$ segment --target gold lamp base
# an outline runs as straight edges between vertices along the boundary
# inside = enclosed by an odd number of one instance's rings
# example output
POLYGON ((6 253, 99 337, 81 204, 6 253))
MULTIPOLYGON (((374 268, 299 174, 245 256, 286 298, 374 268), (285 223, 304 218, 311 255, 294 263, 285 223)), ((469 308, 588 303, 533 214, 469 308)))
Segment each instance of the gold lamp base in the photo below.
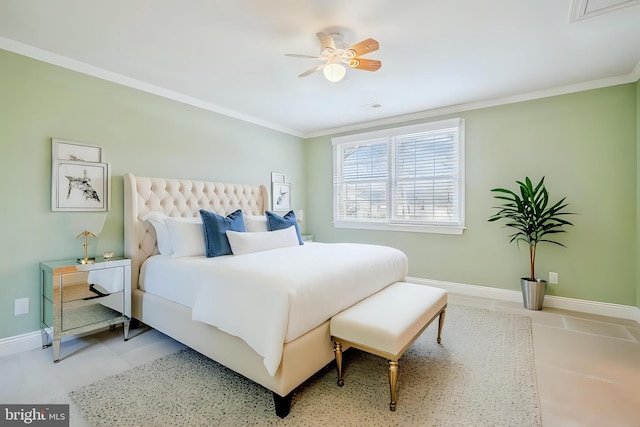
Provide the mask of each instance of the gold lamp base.
POLYGON ((88 237, 94 237, 95 239, 96 235, 95 234, 87 230, 85 230, 77 235, 76 238, 79 238, 80 236, 84 236, 84 241, 83 245, 84 249, 84 258, 78 258, 77 261, 80 264, 91 264, 95 263, 95 258, 89 258, 88 255, 88 237))

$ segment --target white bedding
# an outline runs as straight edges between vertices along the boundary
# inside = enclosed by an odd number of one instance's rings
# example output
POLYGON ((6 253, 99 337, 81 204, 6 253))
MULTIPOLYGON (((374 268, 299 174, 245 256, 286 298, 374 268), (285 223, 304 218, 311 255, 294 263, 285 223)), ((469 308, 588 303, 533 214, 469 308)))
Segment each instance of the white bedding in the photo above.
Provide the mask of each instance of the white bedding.
POLYGON ((225 332, 240 337, 260 355, 264 357, 264 364, 270 374, 274 376, 280 363, 284 343, 291 341, 312 329, 341 311, 392 283, 405 280, 408 270, 407 256, 399 250, 384 246, 343 243, 328 244, 310 243, 302 246, 290 247, 238 256, 227 257, 217 262, 207 262, 215 258, 203 259, 189 258, 188 272, 177 277, 182 282, 193 281, 199 289, 192 309, 193 319, 213 325, 225 332))
POLYGON ((142 290, 188 307, 192 308, 201 286, 210 282, 207 276, 207 271, 211 266, 233 257, 229 255, 212 258, 208 258, 204 256, 184 257, 174 257, 170 255, 154 255, 147 259, 141 268, 138 287, 142 290))

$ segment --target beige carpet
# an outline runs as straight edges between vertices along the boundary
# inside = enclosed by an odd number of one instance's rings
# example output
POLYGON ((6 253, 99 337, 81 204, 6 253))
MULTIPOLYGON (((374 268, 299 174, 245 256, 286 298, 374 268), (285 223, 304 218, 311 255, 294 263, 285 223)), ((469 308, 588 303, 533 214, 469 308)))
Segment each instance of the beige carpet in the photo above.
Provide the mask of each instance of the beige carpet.
POLYGON ((536 386, 530 318, 457 305, 450 305, 447 310, 441 346, 436 343, 437 323, 432 324, 405 354, 401 360, 398 382, 398 409, 394 412, 389 411, 387 363, 384 359, 351 349, 344 355, 345 385, 341 388, 337 386, 334 364, 329 365, 295 391, 290 415, 282 420, 275 415, 271 392, 191 350, 178 352, 71 392, 70 397, 80 409, 89 424, 95 426, 218 426, 274 425, 335 426, 541 426, 540 406, 536 386))

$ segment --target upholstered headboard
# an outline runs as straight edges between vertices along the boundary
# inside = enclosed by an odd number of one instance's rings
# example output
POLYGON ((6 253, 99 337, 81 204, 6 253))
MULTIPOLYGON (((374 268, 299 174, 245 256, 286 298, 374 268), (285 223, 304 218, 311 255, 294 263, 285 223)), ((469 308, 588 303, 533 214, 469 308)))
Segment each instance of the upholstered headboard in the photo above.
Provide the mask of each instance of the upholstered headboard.
POLYGON ((263 215, 268 205, 268 189, 263 185, 230 184, 178 179, 139 177, 127 172, 124 176, 124 256, 131 259, 132 289, 138 288, 138 278, 141 265, 150 256, 158 253, 155 230, 148 222, 139 219, 150 211, 159 211, 170 217, 199 217, 199 209, 205 209, 224 216, 240 208, 246 215, 263 215))

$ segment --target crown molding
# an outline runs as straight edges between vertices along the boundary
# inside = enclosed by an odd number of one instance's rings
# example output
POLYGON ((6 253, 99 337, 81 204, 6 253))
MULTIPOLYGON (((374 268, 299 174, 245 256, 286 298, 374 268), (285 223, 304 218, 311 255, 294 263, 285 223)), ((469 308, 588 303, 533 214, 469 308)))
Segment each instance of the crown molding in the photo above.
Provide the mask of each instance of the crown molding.
POLYGON ((303 135, 303 139, 362 130, 374 127, 397 124, 410 121, 430 118, 452 114, 457 114, 468 111, 545 98, 590 90, 636 82, 640 79, 640 62, 633 71, 628 74, 584 82, 553 88, 513 95, 511 96, 461 104, 398 116, 327 129, 303 135))
POLYGON ((142 91, 206 110, 234 118, 260 126, 295 136, 302 137, 299 133, 291 129, 276 125, 249 115, 244 114, 177 92, 173 91, 148 83, 117 73, 113 72, 78 61, 29 45, 9 39, 0 36, 0 48, 24 56, 67 69, 142 91))
POLYGON ((468 111, 566 94, 640 81, 640 61, 629 74, 525 93, 499 98, 461 104, 381 119, 321 130, 309 133, 303 133, 284 127, 180 93, 173 91, 78 61, 32 46, 9 39, 0 36, 0 48, 15 53, 50 64, 156 95, 263 127, 304 139, 356 131, 369 128, 396 124, 468 111))

